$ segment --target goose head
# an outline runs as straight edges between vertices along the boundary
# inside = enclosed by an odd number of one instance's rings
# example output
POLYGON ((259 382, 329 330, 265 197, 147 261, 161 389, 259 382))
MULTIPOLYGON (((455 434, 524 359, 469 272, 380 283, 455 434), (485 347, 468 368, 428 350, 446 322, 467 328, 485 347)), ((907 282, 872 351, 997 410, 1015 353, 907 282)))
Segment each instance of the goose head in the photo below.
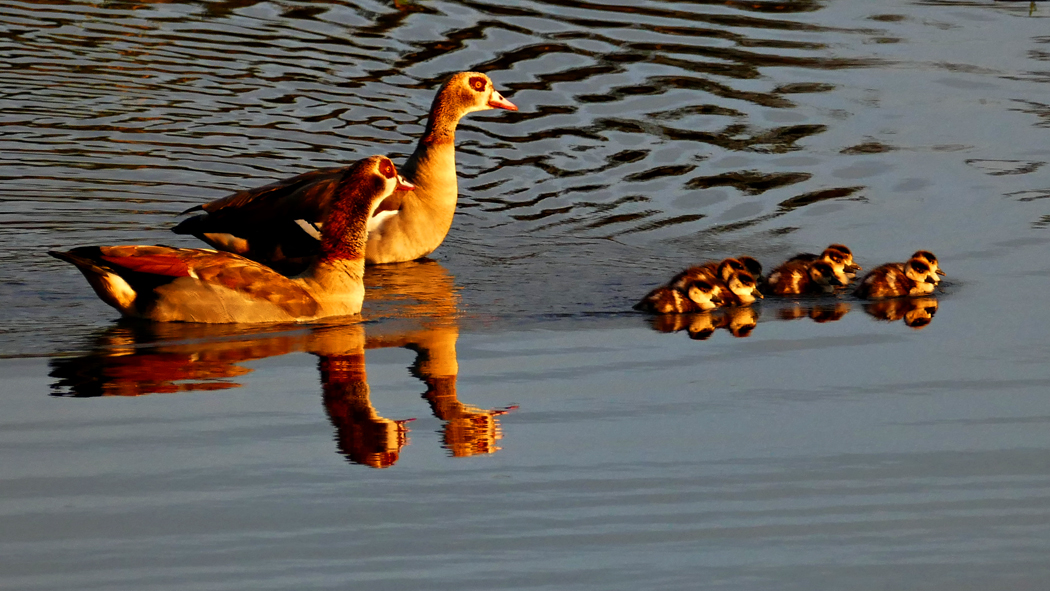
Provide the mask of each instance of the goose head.
POLYGON ((349 167, 339 182, 338 192, 322 224, 321 239, 321 259, 356 259, 363 255, 369 223, 381 207, 382 202, 398 191, 413 190, 414 186, 399 175, 392 161, 384 156, 372 156, 361 160, 349 167))
POLYGON ((461 72, 454 75, 445 82, 439 90, 432 105, 431 116, 441 113, 451 115, 457 120, 468 113, 492 109, 503 109, 517 112, 518 107, 504 97, 497 91, 493 82, 487 75, 477 72, 461 72))

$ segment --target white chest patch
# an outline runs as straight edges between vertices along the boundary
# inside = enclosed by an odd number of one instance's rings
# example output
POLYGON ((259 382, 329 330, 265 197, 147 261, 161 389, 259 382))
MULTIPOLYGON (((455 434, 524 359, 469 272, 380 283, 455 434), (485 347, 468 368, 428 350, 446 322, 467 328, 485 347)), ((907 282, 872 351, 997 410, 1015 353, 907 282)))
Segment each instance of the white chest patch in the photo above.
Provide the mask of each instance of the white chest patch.
POLYGON ((320 229, 321 223, 315 224, 302 219, 298 219, 294 221, 302 230, 316 240, 320 241, 321 239, 320 229))
POLYGON ((367 232, 372 233, 381 229, 383 225, 399 212, 398 210, 387 210, 378 213, 369 219, 367 226, 367 232))

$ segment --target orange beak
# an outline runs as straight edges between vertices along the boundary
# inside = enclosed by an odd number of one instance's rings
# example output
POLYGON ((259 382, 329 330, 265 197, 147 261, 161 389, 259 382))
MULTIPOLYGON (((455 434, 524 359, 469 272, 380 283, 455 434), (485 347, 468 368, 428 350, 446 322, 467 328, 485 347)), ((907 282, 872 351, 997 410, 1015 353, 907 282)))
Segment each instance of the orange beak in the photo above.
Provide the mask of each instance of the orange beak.
POLYGON ((415 189, 415 185, 412 184, 405 179, 401 175, 397 175, 397 183, 394 191, 407 191, 415 189))
POLYGON ((493 91, 492 95, 488 103, 488 107, 495 108, 504 109, 512 111, 517 111, 518 107, 506 99, 497 91, 493 91))

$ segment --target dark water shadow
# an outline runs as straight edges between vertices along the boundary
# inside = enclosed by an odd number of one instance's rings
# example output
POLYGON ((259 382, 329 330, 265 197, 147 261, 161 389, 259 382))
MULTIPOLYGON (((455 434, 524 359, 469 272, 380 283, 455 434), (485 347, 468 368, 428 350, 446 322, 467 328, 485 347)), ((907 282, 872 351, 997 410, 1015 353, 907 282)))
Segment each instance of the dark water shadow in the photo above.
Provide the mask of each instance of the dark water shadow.
POLYGON ((451 274, 433 261, 403 265, 376 272, 370 282, 368 307, 377 321, 309 326, 285 325, 266 327, 253 327, 170 323, 120 322, 95 334, 85 354, 50 360, 51 396, 81 398, 215 391, 241 387, 243 378, 254 371, 244 363, 303 351, 317 356, 323 405, 335 431, 336 450, 351 462, 383 469, 396 463, 404 446, 408 444, 409 419, 391 419, 381 416, 372 405, 366 371, 365 350, 402 347, 417 353, 408 371, 427 387, 422 395, 435 417, 442 421, 442 444, 451 456, 464 457, 497 452, 502 433, 498 417, 515 408, 483 409, 459 401, 457 392, 458 366, 456 344, 459 334, 456 288, 451 274))

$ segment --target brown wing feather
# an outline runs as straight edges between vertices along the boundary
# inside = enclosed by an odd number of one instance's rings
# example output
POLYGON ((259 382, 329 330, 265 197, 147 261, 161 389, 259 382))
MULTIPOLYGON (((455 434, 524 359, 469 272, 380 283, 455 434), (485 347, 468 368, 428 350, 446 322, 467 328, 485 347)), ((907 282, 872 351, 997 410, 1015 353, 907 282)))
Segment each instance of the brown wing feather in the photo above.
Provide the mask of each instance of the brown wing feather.
POLYGON ((249 297, 268 301, 296 316, 303 317, 311 316, 317 313, 319 303, 297 283, 265 266, 235 254, 202 250, 155 246, 101 247, 101 258, 109 263, 134 272, 149 275, 180 276, 194 276, 204 284, 219 285, 244 294, 249 297))
POLYGON ((320 221, 327 209, 334 194, 334 186, 349 167, 337 167, 308 172, 300 175, 261 187, 240 191, 202 205, 204 211, 220 217, 236 215, 243 222, 267 221, 270 216, 275 216, 285 219, 303 219, 313 222, 320 221))

